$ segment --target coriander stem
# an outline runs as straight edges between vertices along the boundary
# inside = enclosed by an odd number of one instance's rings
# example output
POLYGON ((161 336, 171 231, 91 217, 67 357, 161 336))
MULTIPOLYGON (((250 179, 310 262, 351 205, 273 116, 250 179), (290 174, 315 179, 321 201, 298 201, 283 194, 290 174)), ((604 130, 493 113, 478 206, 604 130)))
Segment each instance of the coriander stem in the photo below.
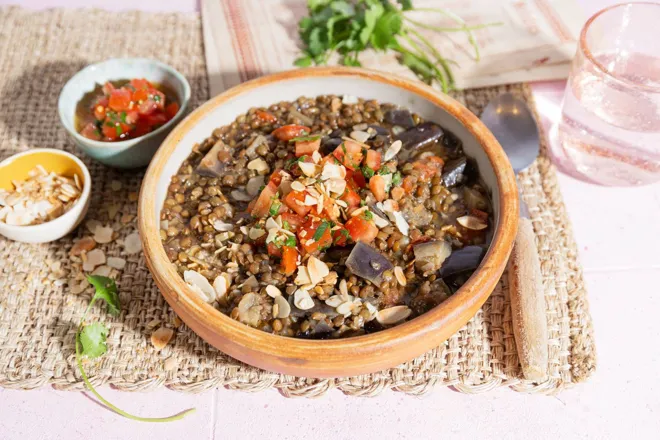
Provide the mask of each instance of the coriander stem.
POLYGON ((442 66, 445 73, 448 78, 448 81, 451 88, 453 88, 455 81, 452 73, 447 61, 430 42, 429 40, 425 38, 422 34, 416 31, 415 29, 406 27, 407 31, 411 33, 419 39, 429 50, 435 57, 438 62, 442 66))
POLYGON ((493 26, 499 26, 504 23, 499 22, 483 24, 475 25, 471 26, 453 27, 445 27, 429 25, 410 18, 405 16, 404 15, 404 20, 410 23, 423 28, 440 32, 457 32, 474 31, 482 29, 493 26))
POLYGON ((439 79, 441 83, 443 92, 448 92, 449 88, 446 77, 445 77, 444 73, 439 70, 428 58, 424 53, 424 52, 419 46, 408 34, 408 30, 404 28, 402 35, 407 42, 412 46, 417 53, 412 53, 422 59, 427 61, 430 67, 432 68, 436 75, 436 79, 439 79))
POLYGON ((100 395, 91 384, 83 368, 78 338, 78 334, 77 332, 75 341, 76 349, 76 361, 84 382, 89 390, 107 407, 117 413, 129 419, 144 422, 169 422, 183 419, 187 415, 195 412, 195 408, 189 409, 173 416, 161 418, 148 418, 135 416, 124 411, 114 405, 100 395))

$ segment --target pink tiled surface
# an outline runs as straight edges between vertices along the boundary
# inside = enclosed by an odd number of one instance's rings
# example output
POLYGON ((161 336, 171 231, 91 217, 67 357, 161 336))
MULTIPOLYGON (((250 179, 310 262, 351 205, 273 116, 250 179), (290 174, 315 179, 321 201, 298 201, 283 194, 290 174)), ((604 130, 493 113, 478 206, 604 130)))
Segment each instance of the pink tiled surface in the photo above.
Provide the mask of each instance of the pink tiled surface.
MULTIPOLYGON (((220 389, 196 395, 183 394, 168 390, 146 393, 125 393, 103 388, 102 393, 115 404, 131 412, 153 416, 170 414, 195 406, 198 412, 184 421, 163 425, 142 424, 124 419, 102 408, 85 394, 44 389, 35 391, 0 390, 0 440, 63 439, 252 439, 256 438, 361 439, 604 439, 660 439, 660 331, 653 314, 660 309, 660 185, 629 189, 614 189, 594 186, 561 174, 560 184, 574 228, 589 290, 599 357, 599 368, 591 380, 555 397, 525 395, 502 389, 482 395, 465 395, 440 388, 420 398, 388 392, 376 398, 349 398, 335 391, 320 399, 285 399, 274 391, 251 394, 220 389)), ((140 8, 146 10, 195 11, 198 5, 196 0, 113 0, 112 9, 140 8)), ((536 83, 535 95, 547 127, 556 116, 563 89, 563 83, 536 83)), ((102 0, 25 0, 21 2, 0 0, 0 4, 18 3, 26 7, 108 7, 109 2, 102 0)), ((587 14, 616 1, 610 0, 579 0, 587 14)))

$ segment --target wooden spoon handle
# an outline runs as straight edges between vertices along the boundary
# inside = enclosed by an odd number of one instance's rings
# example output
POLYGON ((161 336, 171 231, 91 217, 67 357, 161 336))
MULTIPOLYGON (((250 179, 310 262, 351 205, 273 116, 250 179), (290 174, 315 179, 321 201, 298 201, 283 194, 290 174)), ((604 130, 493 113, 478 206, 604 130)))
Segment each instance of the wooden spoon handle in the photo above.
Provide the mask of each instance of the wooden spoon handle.
POLYGON ((538 251, 535 242, 533 227, 530 220, 524 217, 519 219, 519 226, 510 262, 508 275, 514 335, 524 377, 529 380, 542 381, 547 377, 548 363, 548 334, 545 303, 538 251))

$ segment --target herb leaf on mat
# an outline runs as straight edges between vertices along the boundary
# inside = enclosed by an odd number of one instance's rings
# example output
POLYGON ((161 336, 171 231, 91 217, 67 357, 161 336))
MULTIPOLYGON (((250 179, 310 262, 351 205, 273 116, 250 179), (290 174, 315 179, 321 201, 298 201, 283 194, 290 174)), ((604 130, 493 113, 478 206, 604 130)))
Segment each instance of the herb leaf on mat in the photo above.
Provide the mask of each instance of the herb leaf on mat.
POLYGON ((298 24, 300 37, 304 45, 303 54, 293 63, 297 66, 302 67, 327 63, 333 53, 339 54, 339 63, 349 66, 360 66, 359 54, 368 49, 397 52, 400 63, 406 66, 426 83, 438 82, 444 91, 449 91, 455 88, 454 78, 450 66, 456 62, 444 58, 436 48, 416 29, 424 29, 438 33, 447 32, 464 32, 474 51, 475 60, 479 60, 479 48, 472 31, 480 28, 500 24, 496 23, 470 27, 458 16, 450 11, 437 8, 414 8, 411 0, 320 0, 307 0, 309 16, 301 19, 298 24), (458 27, 442 28, 428 25, 415 20, 406 14, 415 12, 438 14, 457 23, 458 27))
POLYGON ((168 422, 178 420, 195 411, 195 409, 189 409, 173 416, 161 418, 148 418, 132 415, 120 409, 101 396, 92 385, 83 367, 82 356, 92 359, 97 358, 106 353, 107 347, 108 328, 102 323, 85 324, 85 319, 89 311, 98 299, 104 300, 108 306, 108 312, 114 316, 118 316, 121 309, 116 282, 109 277, 87 275, 87 279, 95 289, 95 293, 82 317, 76 334, 75 351, 76 362, 84 382, 88 388, 102 403, 115 412, 129 419, 145 422, 168 422))

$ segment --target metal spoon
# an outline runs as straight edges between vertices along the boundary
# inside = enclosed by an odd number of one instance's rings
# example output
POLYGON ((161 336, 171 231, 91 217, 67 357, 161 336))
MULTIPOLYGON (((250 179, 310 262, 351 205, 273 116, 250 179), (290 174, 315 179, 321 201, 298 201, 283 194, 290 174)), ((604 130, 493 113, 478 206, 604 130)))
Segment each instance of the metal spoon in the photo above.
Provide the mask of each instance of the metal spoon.
MULTIPOLYGON (((547 377, 548 363, 548 336, 545 301, 541 276, 539 257, 528 209, 522 197, 520 197, 520 217, 518 231, 509 264, 509 285, 514 335, 523 373, 527 380, 542 381, 547 377)), ((492 100, 484 110, 481 116, 482 122, 490 129, 505 151, 515 172, 519 173, 531 165, 538 155, 540 144, 538 127, 526 103, 507 92, 492 100)))

